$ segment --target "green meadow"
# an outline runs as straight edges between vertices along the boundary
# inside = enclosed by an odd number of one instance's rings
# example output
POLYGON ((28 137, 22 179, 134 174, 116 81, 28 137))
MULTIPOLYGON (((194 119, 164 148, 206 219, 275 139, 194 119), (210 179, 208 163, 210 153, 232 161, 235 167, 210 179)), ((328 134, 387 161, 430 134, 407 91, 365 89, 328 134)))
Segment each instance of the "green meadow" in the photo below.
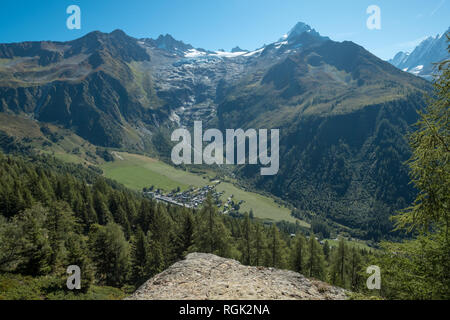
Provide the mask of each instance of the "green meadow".
MULTIPOLYGON (((158 160, 144 156, 122 152, 114 152, 116 161, 102 164, 101 167, 106 177, 117 181, 134 190, 142 190, 142 188, 153 186, 160 189, 166 190, 170 190, 180 187, 182 191, 192 187, 200 187, 209 184, 211 176, 206 173, 202 174, 196 174, 191 172, 178 169, 158 160)), ((307 223, 292 217, 288 208, 278 204, 271 198, 257 193, 246 191, 228 182, 222 182, 216 186, 217 191, 225 191, 222 200, 225 200, 232 195, 235 202, 242 200, 245 202, 241 205, 241 212, 253 210, 255 217, 268 221, 286 221, 295 223, 297 221, 304 226, 309 227, 307 223)))

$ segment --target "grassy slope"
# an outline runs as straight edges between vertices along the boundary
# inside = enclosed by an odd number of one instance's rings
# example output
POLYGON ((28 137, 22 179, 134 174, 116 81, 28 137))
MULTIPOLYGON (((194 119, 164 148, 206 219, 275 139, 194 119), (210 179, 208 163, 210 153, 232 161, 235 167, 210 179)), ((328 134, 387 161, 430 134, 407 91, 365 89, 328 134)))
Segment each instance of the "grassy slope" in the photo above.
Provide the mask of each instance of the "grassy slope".
MULTIPOLYGON (((139 155, 120 152, 115 152, 117 161, 106 163, 95 154, 96 147, 68 130, 48 124, 50 130, 57 133, 64 138, 56 143, 51 142, 41 131, 39 122, 19 116, 0 113, 0 129, 20 140, 26 138, 30 140, 24 144, 29 145, 43 153, 50 154, 61 160, 76 163, 82 163, 86 165, 99 165, 104 171, 106 177, 113 179, 132 189, 137 190, 153 185, 159 189, 170 190, 180 187, 183 191, 192 186, 199 187, 209 183, 210 178, 214 177, 215 173, 210 173, 197 174, 177 169, 161 161, 139 155), (76 148, 80 149, 78 154, 72 152, 76 148), (44 141, 52 145, 43 146, 44 141)), ((234 194, 234 201, 245 200, 241 207, 241 212, 253 210, 256 217, 269 221, 288 221, 294 223, 298 220, 302 225, 310 227, 306 223, 291 216, 288 208, 278 205, 272 198, 255 193, 246 191, 228 182, 223 182, 217 186, 217 191, 224 191, 223 200, 234 194)))
POLYGON ((43 124, 34 120, 20 116, 2 113, 0 113, 0 130, 4 131, 9 135, 14 137, 19 140, 23 144, 32 147, 40 152, 53 155, 54 157, 64 161, 76 163, 84 163, 90 165, 97 165, 104 161, 96 155, 96 147, 77 135, 70 131, 51 124, 45 124, 53 132, 64 138, 55 143, 51 141, 41 132, 40 128, 43 124), (79 153, 73 153, 73 149, 78 149, 79 153), (25 143, 23 139, 28 139, 25 143), (45 141, 48 145, 44 146, 45 141))
POLYGON ((119 300, 125 298, 127 293, 120 289, 106 286, 100 286, 92 285, 86 293, 75 291, 68 292, 65 287, 64 279, 53 276, 46 276, 34 277, 15 274, 4 273, 0 275, 0 300, 119 300))
MULTIPOLYGON (((120 152, 116 152, 116 161, 110 163, 106 163, 101 166, 106 177, 116 180, 128 187, 135 190, 140 190, 144 187, 154 186, 165 190, 170 190, 179 186, 182 190, 186 190, 191 186, 199 187, 208 184, 210 176, 206 174, 201 176, 193 173, 177 169, 161 161, 139 155, 120 152)), ((298 221, 307 227, 309 225, 291 216, 288 208, 279 205, 271 198, 255 193, 246 191, 239 188, 228 182, 222 182, 217 187, 217 191, 226 191, 222 197, 225 201, 229 196, 234 195, 234 201, 244 200, 245 201, 241 206, 241 211, 248 211, 253 210, 256 217, 266 220, 278 221, 285 220, 290 222, 294 222, 298 221)))

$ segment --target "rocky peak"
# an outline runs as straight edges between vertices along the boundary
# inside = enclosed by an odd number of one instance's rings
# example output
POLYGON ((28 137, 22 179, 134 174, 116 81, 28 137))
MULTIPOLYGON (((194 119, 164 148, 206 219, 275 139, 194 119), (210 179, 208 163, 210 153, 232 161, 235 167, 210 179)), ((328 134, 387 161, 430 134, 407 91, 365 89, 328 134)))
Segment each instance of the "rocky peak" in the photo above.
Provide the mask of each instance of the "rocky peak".
POLYGON ((267 300, 343 300, 348 298, 347 291, 320 281, 307 278, 296 272, 272 268, 245 266, 234 260, 222 258, 211 254, 191 253, 183 260, 176 263, 163 272, 155 276, 142 285, 128 300, 246 300, 262 299, 267 300))
POLYGON ((232 53, 239 52, 248 52, 248 50, 242 49, 238 46, 234 47, 231 51, 232 53))
POLYGON ((308 25, 302 22, 298 22, 289 32, 287 35, 287 39, 288 41, 293 39, 304 34, 305 33, 307 33, 313 36, 320 37, 321 37, 319 33, 308 25))
POLYGON ((156 48, 168 51, 174 53, 183 54, 187 51, 194 48, 192 46, 181 41, 175 39, 169 34, 165 34, 167 35, 160 35, 156 40, 152 39, 143 39, 144 42, 149 45, 156 48))

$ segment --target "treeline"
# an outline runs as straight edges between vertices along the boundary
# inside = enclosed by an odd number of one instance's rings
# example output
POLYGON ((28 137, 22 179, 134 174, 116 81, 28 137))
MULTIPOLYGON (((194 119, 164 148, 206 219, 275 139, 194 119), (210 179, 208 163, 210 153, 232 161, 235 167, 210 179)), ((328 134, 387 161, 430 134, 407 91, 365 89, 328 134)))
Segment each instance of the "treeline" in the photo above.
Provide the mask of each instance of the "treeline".
POLYGON ((194 210, 157 203, 100 176, 95 172, 77 165, 63 163, 53 158, 37 156, 30 158, 0 155, 0 271, 36 277, 48 275, 60 277, 55 289, 62 290, 65 284, 67 266, 75 264, 82 269, 82 291, 87 292, 92 284, 119 287, 130 286, 134 288, 182 258, 189 252, 205 252, 239 260, 244 264, 292 269, 308 276, 324 280, 356 290, 362 286, 361 272, 368 257, 367 251, 350 248, 342 240, 338 246, 331 248, 326 241, 322 246, 313 234, 306 237, 299 232, 295 237, 286 232, 281 232, 275 224, 266 225, 254 219, 252 213, 236 218, 220 215, 209 197, 201 210, 194 210))

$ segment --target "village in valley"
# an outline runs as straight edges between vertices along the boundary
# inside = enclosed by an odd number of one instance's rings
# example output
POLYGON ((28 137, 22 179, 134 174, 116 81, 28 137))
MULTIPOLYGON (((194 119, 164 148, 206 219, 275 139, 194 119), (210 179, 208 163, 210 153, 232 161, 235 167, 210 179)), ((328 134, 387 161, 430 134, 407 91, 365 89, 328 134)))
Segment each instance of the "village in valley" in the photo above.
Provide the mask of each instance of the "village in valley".
POLYGON ((203 203, 206 199, 209 193, 211 194, 214 204, 219 208, 219 213, 227 214, 239 211, 240 207, 244 201, 242 200, 237 202, 233 201, 234 195, 229 196, 224 202, 223 199, 224 191, 217 192, 216 187, 221 181, 216 179, 216 181, 212 181, 210 185, 206 185, 202 187, 191 187, 187 190, 181 191, 179 187, 169 192, 160 189, 156 189, 153 187, 143 189, 143 194, 146 196, 162 202, 168 203, 173 205, 196 209, 202 207, 203 203))

